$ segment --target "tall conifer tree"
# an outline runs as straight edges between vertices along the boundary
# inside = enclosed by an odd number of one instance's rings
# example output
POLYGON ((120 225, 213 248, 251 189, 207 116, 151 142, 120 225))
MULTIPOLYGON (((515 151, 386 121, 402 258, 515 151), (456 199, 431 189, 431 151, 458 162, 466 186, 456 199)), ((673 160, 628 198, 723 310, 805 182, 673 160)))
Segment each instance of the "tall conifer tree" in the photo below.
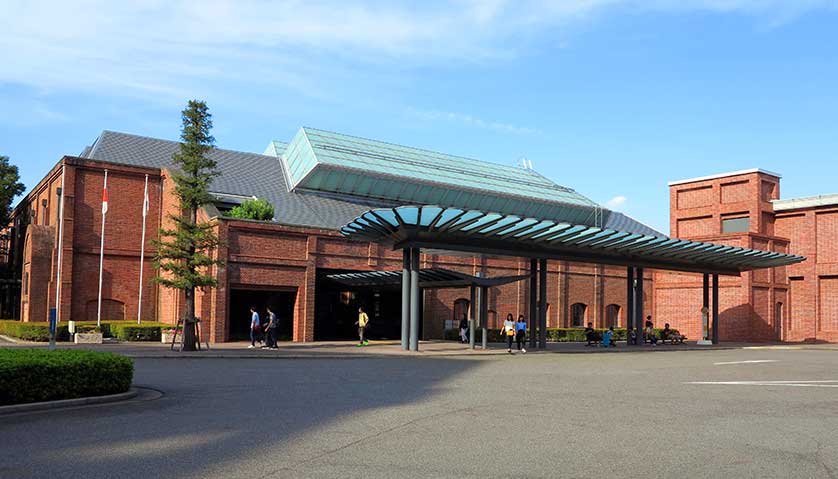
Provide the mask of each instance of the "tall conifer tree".
POLYGON ((214 139, 210 132, 212 125, 211 115, 205 102, 191 99, 182 114, 182 126, 180 150, 172 156, 178 171, 172 172, 175 185, 175 193, 179 200, 181 214, 168 216, 174 225, 174 229, 160 229, 160 240, 155 242, 157 249, 154 265, 161 271, 155 281, 165 286, 183 291, 185 295, 184 328, 183 332, 184 350, 196 350, 198 340, 195 328, 195 288, 216 287, 218 282, 211 274, 211 267, 221 262, 212 258, 212 250, 218 246, 218 239, 211 224, 197 221, 197 214, 200 207, 212 202, 208 189, 213 178, 219 175, 216 162, 205 155, 214 148, 214 139))

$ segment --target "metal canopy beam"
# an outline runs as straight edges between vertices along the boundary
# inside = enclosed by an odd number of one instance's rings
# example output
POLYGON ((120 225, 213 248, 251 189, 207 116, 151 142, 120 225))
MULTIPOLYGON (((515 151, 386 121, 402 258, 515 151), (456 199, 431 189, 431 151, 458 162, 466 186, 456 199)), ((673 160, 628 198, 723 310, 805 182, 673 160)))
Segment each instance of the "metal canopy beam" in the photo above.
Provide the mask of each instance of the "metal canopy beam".
MULTIPOLYGON (((440 268, 419 269, 419 287, 423 289, 452 288, 475 286, 484 286, 493 287, 527 279, 528 275, 505 276, 490 278, 483 278, 440 268)), ((404 283, 404 267, 402 271, 363 271, 348 273, 331 274, 325 277, 351 287, 367 287, 398 288, 404 283)), ((405 250, 411 249, 406 247, 405 250)))
POLYGON ((406 247, 439 248, 485 254, 543 259, 551 259, 690 272, 736 275, 748 270, 789 265, 806 260, 801 256, 657 236, 643 235, 559 221, 524 217, 517 215, 435 206, 402 206, 372 210, 342 228, 342 233, 351 238, 390 242, 397 248, 406 247))

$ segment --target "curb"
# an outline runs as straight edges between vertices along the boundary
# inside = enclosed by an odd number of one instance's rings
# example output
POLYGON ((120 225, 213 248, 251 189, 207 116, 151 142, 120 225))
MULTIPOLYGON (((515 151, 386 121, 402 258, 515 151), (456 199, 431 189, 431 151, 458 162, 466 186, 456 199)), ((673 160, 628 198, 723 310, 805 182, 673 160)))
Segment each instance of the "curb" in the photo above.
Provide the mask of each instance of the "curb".
POLYGON ((138 389, 132 387, 129 391, 122 393, 110 395, 50 401, 0 406, 0 416, 17 413, 39 411, 57 409, 95 404, 99 404, 117 402, 135 398, 139 393, 138 389))
POLYGON ((0 339, 4 340, 8 342, 16 344, 21 342, 19 340, 9 336, 0 334, 0 339))
MULTIPOLYGON (((199 352, 194 355, 187 353, 176 354, 120 353, 121 355, 134 359, 246 359, 269 360, 293 360, 376 359, 403 358, 481 358, 504 357, 510 356, 503 350, 494 350, 487 352, 478 350, 474 352, 467 351, 438 354, 433 352, 425 355, 423 350, 416 353, 378 353, 356 354, 352 353, 340 354, 298 354, 276 355, 226 354, 203 354, 199 352)), ((556 350, 550 351, 538 350, 530 351, 525 355, 585 355, 672 352, 715 351, 746 349, 738 346, 709 346, 698 348, 648 348, 638 349, 625 347, 605 350, 600 349, 578 350, 556 350)), ((514 355, 522 355, 518 351, 514 355)))

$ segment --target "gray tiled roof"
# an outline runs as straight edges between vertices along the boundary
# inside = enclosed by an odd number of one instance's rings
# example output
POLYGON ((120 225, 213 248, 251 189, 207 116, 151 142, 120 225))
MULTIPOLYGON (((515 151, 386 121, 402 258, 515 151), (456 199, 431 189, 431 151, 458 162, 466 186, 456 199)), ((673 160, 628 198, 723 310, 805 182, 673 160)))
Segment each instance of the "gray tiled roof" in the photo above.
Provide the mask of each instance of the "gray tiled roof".
MULTIPOLYGON (((287 180, 279 159, 271 156, 216 148, 207 155, 217 162, 221 175, 214 180, 211 186, 213 192, 245 196, 256 196, 274 204, 276 221, 285 224, 337 230, 371 208, 396 206, 392 203, 342 195, 308 192, 290 192, 287 180)), ((172 155, 178 150, 179 142, 110 131, 105 130, 93 145, 85 149, 81 156, 94 160, 154 168, 172 167, 172 155)), ((606 227, 636 233, 661 235, 661 234, 621 213, 613 212, 608 217, 606 227)))
MULTIPOLYGON (((273 203, 275 210, 275 220, 284 224, 333 229, 339 228, 370 208, 369 204, 358 204, 343 200, 289 192, 278 158, 257 154, 215 148, 208 156, 217 162, 221 175, 214 179, 210 190, 214 192, 258 197, 273 203)), ((172 166, 172 156, 179 148, 178 142, 109 131, 104 131, 87 154, 86 158, 102 161, 140 166, 160 168, 172 166)))

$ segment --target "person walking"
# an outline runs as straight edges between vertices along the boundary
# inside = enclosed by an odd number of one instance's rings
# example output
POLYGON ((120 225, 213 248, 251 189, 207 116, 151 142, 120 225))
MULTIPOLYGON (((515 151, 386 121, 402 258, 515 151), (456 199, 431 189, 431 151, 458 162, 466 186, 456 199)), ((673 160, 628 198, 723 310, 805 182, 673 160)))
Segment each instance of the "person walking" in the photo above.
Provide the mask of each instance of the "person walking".
POLYGON ((360 341, 358 345, 359 347, 368 345, 368 341, 365 337, 365 330, 369 322, 368 315, 364 311, 364 307, 359 307, 358 312, 358 319, 355 323, 358 327, 359 337, 360 341))
POLYGON ((527 325, 523 315, 519 315, 517 323, 515 324, 516 330, 516 335, 517 349, 523 353, 526 353, 526 350, 523 346, 525 339, 526 335, 526 331, 527 325))
POLYGON ((260 333, 260 318, 255 306, 250 307, 251 316, 250 331, 251 345, 248 347, 251 349, 256 347, 255 345, 257 341, 262 345, 262 341, 260 333))
POLYGON ((266 307, 267 312, 269 321, 266 327, 266 331, 267 335, 265 343, 264 349, 278 349, 277 342, 276 333, 278 326, 278 320, 276 314, 272 311, 270 307, 266 307))
POLYGON ((462 343, 469 343, 468 334, 468 328, 469 330, 468 324, 467 315, 464 313, 459 323, 460 334, 460 338, 462 343))
POLYGON ((515 335, 516 325, 515 327, 515 322, 511 313, 509 313, 506 320, 503 325, 501 332, 501 336, 505 336, 507 341, 508 351, 511 355, 512 351, 512 345, 515 335))

